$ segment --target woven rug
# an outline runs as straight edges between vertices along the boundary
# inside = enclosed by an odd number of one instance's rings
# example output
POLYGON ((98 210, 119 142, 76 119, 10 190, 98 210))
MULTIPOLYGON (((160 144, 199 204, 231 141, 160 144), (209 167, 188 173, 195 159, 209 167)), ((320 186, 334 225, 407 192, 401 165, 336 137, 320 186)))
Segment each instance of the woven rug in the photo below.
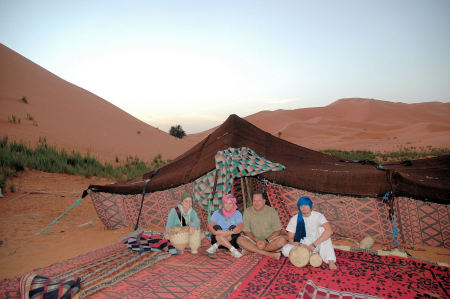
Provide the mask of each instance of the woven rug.
MULTIPOLYGON (((121 280, 158 262, 171 256, 168 252, 145 252, 140 254, 131 250, 123 244, 115 244, 76 257, 64 262, 57 263, 47 267, 33 270, 33 272, 54 279, 63 279, 76 276, 82 278, 82 286, 79 294, 81 298, 90 295, 103 288, 114 284, 121 280)), ((0 298, 20 298, 19 283, 20 277, 10 279, 6 279, 0 282, 0 298)))
POLYGON ((450 282, 450 273, 448 267, 429 264, 398 257, 373 255, 365 252, 351 252, 336 250, 337 262, 338 269, 329 271, 327 263, 318 268, 310 266, 299 268, 292 265, 288 259, 283 257, 277 261, 266 257, 232 294, 229 298, 296 298, 308 280, 312 280, 318 286, 340 292, 360 293, 385 298, 449 298, 450 282))
POLYGON ((250 254, 238 259, 231 256, 228 250, 220 250, 211 257, 205 253, 205 249, 209 246, 209 242, 203 242, 203 246, 199 250, 199 254, 192 254, 187 252, 183 255, 175 255, 170 258, 160 262, 129 277, 111 287, 103 289, 92 296, 92 298, 212 298, 226 298, 233 292, 236 287, 258 264, 263 258, 255 254, 250 254))
POLYGON ((312 281, 308 280, 305 284, 303 288, 296 297, 302 299, 328 298, 333 299, 380 299, 380 297, 373 296, 360 293, 349 292, 341 291, 337 291, 322 287, 318 286, 312 281))
MULTIPOLYGON (((142 194, 130 195, 126 195, 97 192, 91 192, 90 195, 98 216, 107 229, 117 229, 123 227, 134 227, 137 221, 142 198, 142 194)), ((146 194, 142 208, 142 212, 139 224, 139 228, 144 228, 165 227, 170 210, 179 204, 181 195, 185 192, 193 193, 193 183, 183 185, 162 191, 146 194)), ((202 229, 206 229, 208 216, 207 211, 201 208, 195 200, 192 207, 197 213, 201 221, 201 225, 202 229)))

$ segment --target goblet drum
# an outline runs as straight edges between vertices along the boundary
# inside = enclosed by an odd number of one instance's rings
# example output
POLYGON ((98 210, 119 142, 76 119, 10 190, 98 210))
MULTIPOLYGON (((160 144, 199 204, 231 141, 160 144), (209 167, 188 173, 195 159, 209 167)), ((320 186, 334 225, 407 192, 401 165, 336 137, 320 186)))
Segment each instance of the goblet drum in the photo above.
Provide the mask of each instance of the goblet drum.
POLYGON ((308 249, 305 248, 301 246, 296 246, 290 250, 289 257, 290 261, 294 266, 299 267, 303 267, 307 265, 309 261, 310 257, 310 253, 309 253, 308 249))
POLYGON ((323 261, 319 253, 312 253, 309 260, 310 265, 314 267, 320 267, 323 261))
POLYGON ((193 233, 189 235, 189 246, 191 249, 191 253, 196 254, 198 253, 198 249, 201 245, 201 233, 200 228, 196 228, 193 233))
POLYGON ((189 227, 185 226, 186 227, 176 227, 169 229, 169 239, 171 243, 174 247, 180 251, 184 251, 189 242, 189 227))

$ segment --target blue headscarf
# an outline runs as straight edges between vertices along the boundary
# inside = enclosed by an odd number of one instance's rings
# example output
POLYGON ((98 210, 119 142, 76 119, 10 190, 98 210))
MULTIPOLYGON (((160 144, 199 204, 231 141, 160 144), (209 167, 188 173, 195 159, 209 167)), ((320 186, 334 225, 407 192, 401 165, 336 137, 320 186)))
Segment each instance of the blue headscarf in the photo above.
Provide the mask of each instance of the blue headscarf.
POLYGON ((299 210, 297 221, 297 224, 294 238, 294 242, 300 242, 306 235, 306 231, 305 224, 302 213, 301 214, 300 207, 303 205, 309 205, 312 210, 312 208, 313 204, 311 200, 308 196, 303 196, 301 197, 300 197, 297 203, 297 206, 299 210))

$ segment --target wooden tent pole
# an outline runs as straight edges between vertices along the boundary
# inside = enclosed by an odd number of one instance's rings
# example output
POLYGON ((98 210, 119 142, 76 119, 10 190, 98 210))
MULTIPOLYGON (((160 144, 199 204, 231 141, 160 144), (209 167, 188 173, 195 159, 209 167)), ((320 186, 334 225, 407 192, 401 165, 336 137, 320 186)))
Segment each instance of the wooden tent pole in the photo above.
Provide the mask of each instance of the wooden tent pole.
POLYGON ((244 210, 248 209, 247 208, 247 203, 245 186, 244 179, 242 176, 240 179, 241 183, 242 199, 243 197, 244 210))
POLYGON ((247 202, 248 206, 250 206, 252 205, 252 191, 251 184, 250 180, 246 177, 244 179, 246 187, 246 191, 248 203, 247 202))

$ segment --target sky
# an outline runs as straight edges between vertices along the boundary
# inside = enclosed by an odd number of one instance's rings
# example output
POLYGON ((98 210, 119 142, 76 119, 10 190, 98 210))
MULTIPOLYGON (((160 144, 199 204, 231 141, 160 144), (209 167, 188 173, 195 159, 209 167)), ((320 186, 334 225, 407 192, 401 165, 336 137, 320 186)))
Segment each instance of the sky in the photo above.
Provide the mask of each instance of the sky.
POLYGON ((235 113, 242 117, 264 110, 291 109, 326 106, 341 98, 358 97, 408 103, 435 101, 450 102, 450 0, 385 0, 257 1, 150 1, 120 1, 108 0, 46 1, 0 0, 0 42, 60 77, 101 97, 148 124, 168 132, 171 125, 180 124, 188 134, 204 131, 223 122, 230 114, 235 113))

